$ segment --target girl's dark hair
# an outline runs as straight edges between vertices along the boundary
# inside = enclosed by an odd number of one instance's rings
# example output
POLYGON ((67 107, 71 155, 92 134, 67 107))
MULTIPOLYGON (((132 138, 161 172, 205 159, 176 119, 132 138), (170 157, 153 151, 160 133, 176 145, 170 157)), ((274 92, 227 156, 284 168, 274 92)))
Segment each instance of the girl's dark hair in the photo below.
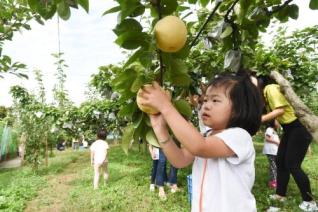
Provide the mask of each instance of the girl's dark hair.
POLYGON ((264 89, 265 86, 271 84, 275 84, 276 82, 268 76, 266 75, 262 75, 257 77, 258 85, 259 89, 262 89, 260 90, 264 89))
POLYGON ((101 129, 99 129, 97 133, 97 138, 100 139, 105 140, 107 136, 107 131, 103 128, 101 129))
POLYGON ((227 128, 234 127, 239 127, 244 129, 253 135, 258 131, 261 124, 261 118, 263 107, 262 99, 258 88, 251 82, 249 73, 246 71, 241 69, 237 74, 230 73, 226 73, 219 75, 209 83, 209 86, 216 87, 224 87, 227 95, 230 99, 232 103, 232 113, 227 128))

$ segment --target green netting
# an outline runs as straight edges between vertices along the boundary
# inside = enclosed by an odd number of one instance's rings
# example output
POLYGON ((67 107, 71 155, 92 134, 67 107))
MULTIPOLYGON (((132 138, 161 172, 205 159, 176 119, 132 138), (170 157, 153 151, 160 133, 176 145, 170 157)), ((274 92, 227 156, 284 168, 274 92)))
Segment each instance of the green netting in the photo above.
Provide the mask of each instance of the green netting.
POLYGON ((16 154, 18 147, 17 137, 16 133, 13 132, 11 127, 9 127, 0 122, 0 157, 1 161, 6 155, 14 156, 16 154))

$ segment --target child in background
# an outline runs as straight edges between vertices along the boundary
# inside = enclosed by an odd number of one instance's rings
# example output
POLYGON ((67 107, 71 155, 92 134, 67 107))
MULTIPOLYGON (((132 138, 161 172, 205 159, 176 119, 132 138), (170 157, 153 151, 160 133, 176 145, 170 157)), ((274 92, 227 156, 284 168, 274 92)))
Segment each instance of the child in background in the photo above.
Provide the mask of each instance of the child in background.
POLYGON ((157 170, 158 163, 159 157, 159 149, 155 147, 150 144, 149 143, 149 147, 148 149, 153 162, 152 164, 151 175, 150 191, 154 191, 155 189, 155 182, 157 170))
POLYGON ((106 129, 102 129, 98 131, 97 136, 97 140, 92 144, 90 148, 91 152, 91 164, 94 168, 94 178, 93 183, 94 189, 97 189, 98 187, 100 174, 103 173, 105 184, 107 181, 109 176, 108 173, 108 165, 107 152, 109 148, 108 144, 105 140, 107 135, 106 129))
POLYGON ((275 120, 273 120, 269 122, 265 132, 265 137, 264 142, 263 153, 267 156, 269 163, 269 170, 270 180, 268 184, 270 188, 274 188, 273 189, 277 187, 277 173, 276 158, 278 147, 280 141, 279 137, 277 133, 277 130, 279 126, 278 122, 275 120))
POLYGON ((202 119, 205 125, 213 129, 207 137, 203 137, 200 132, 181 115, 172 104, 169 98, 155 81, 151 87, 144 88, 141 94, 142 99, 141 103, 145 105, 154 107, 161 113, 157 115, 150 115, 151 123, 161 147, 171 164, 178 168, 184 167, 193 163, 192 176, 192 212, 203 211, 216 211, 220 212, 237 211, 243 211, 247 212, 256 211, 256 202, 251 190, 254 184, 255 174, 254 162, 255 158, 255 152, 251 135, 254 135, 258 130, 261 124, 262 102, 260 94, 256 87, 251 83, 250 78, 247 73, 240 72, 240 75, 220 75, 209 83, 202 107, 202 119), (169 133, 168 126, 181 144, 181 148, 176 145, 169 133))
POLYGON ((267 122, 273 119, 276 119, 282 127, 282 137, 277 154, 277 183, 276 194, 270 196, 271 199, 281 201, 286 200, 287 190, 290 178, 290 175, 292 175, 301 194, 303 200, 299 206, 300 209, 304 211, 318 211, 318 207, 313 197, 309 178, 302 168, 302 164, 309 146, 312 140, 312 136, 303 124, 299 120, 296 115, 295 111, 282 92, 280 86, 273 81, 269 76, 260 76, 258 79, 254 78, 254 81, 262 93, 265 101, 265 105, 267 113, 262 116, 262 122, 267 122))
POLYGON ((166 196, 164 189, 164 183, 167 179, 166 168, 166 157, 161 149, 153 146, 151 145, 149 145, 149 151, 153 160, 153 165, 151 174, 151 178, 150 191, 154 191, 155 189, 155 185, 158 187, 159 191, 158 195, 161 200, 165 200, 167 199, 166 196))

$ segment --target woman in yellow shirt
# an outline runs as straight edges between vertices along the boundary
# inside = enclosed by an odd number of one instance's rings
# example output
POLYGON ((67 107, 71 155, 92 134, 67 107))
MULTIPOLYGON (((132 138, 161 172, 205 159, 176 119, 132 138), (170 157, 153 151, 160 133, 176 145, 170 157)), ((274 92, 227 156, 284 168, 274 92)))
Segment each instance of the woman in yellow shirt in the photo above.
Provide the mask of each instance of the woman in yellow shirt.
POLYGON ((260 77, 257 81, 259 87, 263 93, 264 100, 267 113, 262 116, 262 122, 267 122, 274 119, 277 119, 283 128, 283 136, 277 152, 277 185, 276 194, 270 197, 273 199, 284 201, 286 195, 288 183, 291 175, 292 175, 301 193, 303 201, 299 206, 303 211, 313 211, 318 210, 317 204, 313 201, 309 179, 305 172, 302 170, 301 166, 312 138, 310 134, 297 118, 294 110, 280 90, 279 84, 270 84, 271 82, 268 77, 260 77))

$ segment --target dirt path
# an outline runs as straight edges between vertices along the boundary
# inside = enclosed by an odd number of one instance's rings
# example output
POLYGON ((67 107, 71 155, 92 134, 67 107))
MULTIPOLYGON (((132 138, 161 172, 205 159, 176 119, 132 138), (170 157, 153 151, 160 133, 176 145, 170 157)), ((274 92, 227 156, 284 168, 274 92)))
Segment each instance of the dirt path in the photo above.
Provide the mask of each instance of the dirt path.
POLYGON ((65 201, 72 186, 71 183, 77 179, 79 170, 81 170, 85 167, 87 167, 87 157, 81 157, 66 167, 63 172, 56 175, 51 175, 47 177, 48 183, 48 187, 47 187, 40 191, 37 197, 29 202, 26 207, 25 212, 35 212, 33 211, 42 212, 59 212, 63 211, 65 201))
POLYGON ((13 168, 20 167, 21 165, 21 160, 20 158, 16 158, 14 159, 13 159, 6 161, 0 163, 0 169, 3 168, 13 168))

